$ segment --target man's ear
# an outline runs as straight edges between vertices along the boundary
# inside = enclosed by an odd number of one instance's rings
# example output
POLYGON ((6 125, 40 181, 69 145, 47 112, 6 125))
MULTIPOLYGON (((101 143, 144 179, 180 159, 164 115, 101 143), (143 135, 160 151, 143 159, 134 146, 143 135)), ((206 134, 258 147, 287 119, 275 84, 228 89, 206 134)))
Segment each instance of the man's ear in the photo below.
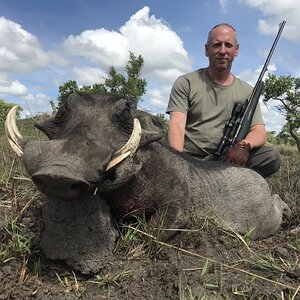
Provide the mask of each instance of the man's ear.
POLYGON ((236 56, 238 56, 239 52, 239 43, 236 47, 235 57, 236 56))
POLYGON ((208 56, 208 47, 206 43, 205 45, 205 54, 207 58, 208 56))

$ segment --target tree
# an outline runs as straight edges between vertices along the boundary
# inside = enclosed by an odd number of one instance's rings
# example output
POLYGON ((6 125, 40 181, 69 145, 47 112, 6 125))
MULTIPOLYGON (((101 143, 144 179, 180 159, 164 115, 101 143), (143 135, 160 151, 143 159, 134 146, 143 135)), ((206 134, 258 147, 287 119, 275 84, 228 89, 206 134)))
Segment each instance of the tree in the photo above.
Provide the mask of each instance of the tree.
POLYGON ((108 76, 105 80, 105 84, 104 85, 106 88, 108 92, 116 94, 121 94, 119 95, 125 96, 125 91, 126 80, 124 76, 118 73, 114 67, 112 66, 111 66, 108 72, 108 76))
POLYGON ((279 144, 289 145, 294 146, 295 144, 295 140, 293 139, 289 133, 288 128, 288 124, 286 123, 282 128, 280 132, 276 137, 276 143, 279 144))
POLYGON ((98 83, 96 83, 91 86, 84 86, 80 88, 81 93, 82 92, 89 93, 98 93, 103 94, 107 93, 107 89, 104 84, 98 83))
POLYGON ((133 107, 137 107, 137 103, 141 100, 141 97, 145 94, 146 90, 146 80, 140 78, 142 68, 144 64, 144 61, 141 55, 135 56, 131 51, 129 54, 129 59, 125 67, 126 76, 119 73, 117 71, 112 65, 108 71, 107 76, 104 81, 104 83, 96 83, 92 86, 84 86, 79 88, 75 80, 71 80, 65 83, 59 87, 58 106, 60 106, 67 98, 71 93, 79 91, 87 93, 93 93, 95 92, 103 94, 108 93, 114 93, 124 97, 131 103, 133 107))
POLYGON ((276 131, 268 131, 267 134, 267 138, 268 142, 272 143, 270 144, 275 144, 276 140, 276 135, 275 137, 276 131))
POLYGON ((165 116, 163 113, 160 113, 156 115, 160 121, 162 125, 163 129, 163 132, 166 133, 167 133, 169 122, 169 121, 165 116))
POLYGON ((264 96, 263 102, 267 102, 272 99, 273 99, 279 102, 278 109, 285 115, 287 131, 291 137, 295 140, 298 151, 300 154, 300 134, 299 130, 300 126, 300 78, 296 78, 291 76, 281 76, 277 77, 272 74, 268 76, 265 82, 265 86, 263 94, 264 96))
POLYGON ((65 101, 68 97, 71 94, 75 92, 79 91, 79 89, 76 81, 75 80, 71 80, 67 82, 60 86, 59 87, 58 105, 59 106, 61 106, 65 101))
POLYGON ((135 107, 137 107, 137 103, 141 100, 141 97, 145 94, 146 90, 146 80, 140 78, 142 68, 144 64, 144 61, 141 55, 136 56, 131 51, 129 54, 129 59, 125 67, 126 75, 127 73, 127 78, 121 74, 117 72, 113 65, 108 72, 108 76, 105 80, 104 86, 105 86, 108 92, 115 93, 120 95, 124 97, 135 107))
MULTIPOLYGON (((11 108, 15 106, 17 104, 12 103, 8 103, 1 99, 0 100, 0 122, 1 124, 5 122, 6 117, 11 108)), ((19 105, 19 107, 16 114, 17 114, 17 118, 19 116, 20 112, 21 110, 22 112, 22 108, 19 105)))
POLYGON ((140 98, 145 94, 146 90, 146 84, 147 86, 146 80, 140 78, 142 68, 144 64, 144 60, 140 54, 137 58, 131 51, 130 53, 129 60, 127 64, 126 65, 127 81, 125 85, 124 92, 124 96, 136 107, 138 102, 142 99, 140 98))

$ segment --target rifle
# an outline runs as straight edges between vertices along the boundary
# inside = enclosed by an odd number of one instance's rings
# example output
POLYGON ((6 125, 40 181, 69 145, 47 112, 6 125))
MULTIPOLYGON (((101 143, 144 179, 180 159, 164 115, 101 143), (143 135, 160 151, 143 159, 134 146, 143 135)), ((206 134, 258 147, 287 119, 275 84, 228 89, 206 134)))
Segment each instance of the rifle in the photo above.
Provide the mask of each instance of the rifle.
POLYGON ((286 21, 279 24, 279 29, 270 51, 265 62, 261 72, 255 85, 250 96, 247 100, 245 104, 236 103, 232 111, 231 117, 228 122, 226 122, 223 136, 218 146, 216 151, 213 155, 216 160, 220 159, 228 150, 231 147, 238 141, 244 139, 248 132, 252 121, 253 116, 261 94, 263 87, 263 78, 267 70, 269 63, 279 39, 285 25, 286 21))

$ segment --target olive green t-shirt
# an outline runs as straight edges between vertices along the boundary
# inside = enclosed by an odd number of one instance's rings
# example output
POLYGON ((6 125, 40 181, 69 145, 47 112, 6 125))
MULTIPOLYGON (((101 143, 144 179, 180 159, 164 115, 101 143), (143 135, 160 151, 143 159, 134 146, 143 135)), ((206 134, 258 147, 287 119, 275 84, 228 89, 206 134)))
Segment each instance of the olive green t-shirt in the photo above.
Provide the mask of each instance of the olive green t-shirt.
MULTIPOLYGON (((172 88, 167 109, 167 113, 174 111, 185 113, 187 117, 184 146, 186 152, 196 155, 204 156, 210 153, 214 153, 222 137, 225 123, 230 119, 233 107, 237 103, 245 103, 251 93, 253 88, 247 83, 235 77, 232 83, 227 86, 222 86, 215 83, 211 80, 206 69, 200 69, 177 78, 172 88)), ((258 104, 254 114, 251 126, 260 124, 264 124, 259 104, 258 104)))

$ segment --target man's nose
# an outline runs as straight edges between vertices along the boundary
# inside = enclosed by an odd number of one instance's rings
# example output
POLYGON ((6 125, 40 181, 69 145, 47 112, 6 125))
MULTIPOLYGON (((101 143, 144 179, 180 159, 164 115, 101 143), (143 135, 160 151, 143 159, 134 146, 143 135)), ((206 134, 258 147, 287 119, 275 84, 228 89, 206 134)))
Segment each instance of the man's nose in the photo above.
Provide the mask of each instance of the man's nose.
POLYGON ((225 43, 222 43, 220 49, 221 54, 222 53, 226 53, 226 48, 225 43))

